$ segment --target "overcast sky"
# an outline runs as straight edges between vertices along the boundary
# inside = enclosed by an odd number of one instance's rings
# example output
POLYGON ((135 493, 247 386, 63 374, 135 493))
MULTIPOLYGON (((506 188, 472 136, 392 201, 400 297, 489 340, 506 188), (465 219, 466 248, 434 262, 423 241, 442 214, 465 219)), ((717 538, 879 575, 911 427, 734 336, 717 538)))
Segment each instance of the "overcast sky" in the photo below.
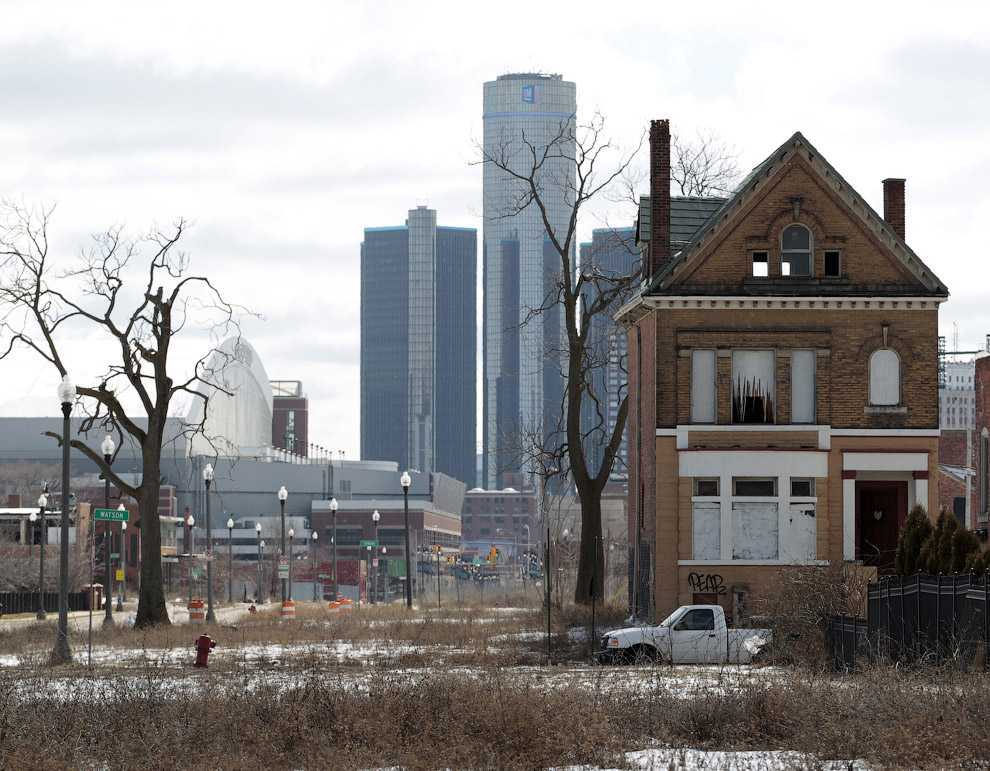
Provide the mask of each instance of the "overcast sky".
MULTIPOLYGON (((907 177, 907 240, 949 286, 952 296, 941 312, 941 325, 951 344, 954 321, 963 347, 980 347, 990 329, 990 251, 984 230, 990 219, 990 14, 985 3, 706 3, 702 6, 665 3, 389 3, 349 3, 4 3, 0 39, 0 194, 27 202, 58 203, 53 232, 59 256, 70 259, 93 231, 119 222, 136 232, 181 215, 195 222, 186 245, 197 270, 208 274, 235 300, 264 316, 244 326, 272 379, 302 379, 310 399, 311 441, 359 455, 359 246, 364 226, 402 224, 407 209, 423 203, 437 209, 440 224, 478 227, 480 244, 481 170, 470 165, 481 131, 482 83, 508 71, 551 71, 577 83, 579 118, 600 109, 615 140, 632 147, 651 118, 668 117, 681 135, 713 130, 738 150, 740 166, 753 167, 795 130, 801 130, 877 210, 882 210, 882 178, 907 177)), ((37 362, 23 358, 0 365, 0 415, 54 414, 55 376, 37 362)), ((84 339, 72 360, 80 381, 95 370, 84 339)), ((584 231, 601 224, 589 216, 584 231)))

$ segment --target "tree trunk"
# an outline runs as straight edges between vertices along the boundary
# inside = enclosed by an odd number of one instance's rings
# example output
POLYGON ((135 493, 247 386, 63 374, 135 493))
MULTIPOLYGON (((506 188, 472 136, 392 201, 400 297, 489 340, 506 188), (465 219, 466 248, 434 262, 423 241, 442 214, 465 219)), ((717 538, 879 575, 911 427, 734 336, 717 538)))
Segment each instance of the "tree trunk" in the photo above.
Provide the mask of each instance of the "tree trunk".
POLYGON ((595 494, 593 483, 586 486, 578 487, 578 495, 581 507, 581 537, 577 579, 575 587, 574 603, 586 605, 592 603, 592 596, 600 603, 603 598, 604 577, 603 558, 601 502, 600 494, 595 494))
POLYGON ((143 454, 143 476, 139 504, 141 535, 141 575, 138 608, 135 623, 136 629, 171 623, 166 608, 162 577, 161 546, 161 528, 158 510, 160 487, 160 439, 149 435, 143 454))

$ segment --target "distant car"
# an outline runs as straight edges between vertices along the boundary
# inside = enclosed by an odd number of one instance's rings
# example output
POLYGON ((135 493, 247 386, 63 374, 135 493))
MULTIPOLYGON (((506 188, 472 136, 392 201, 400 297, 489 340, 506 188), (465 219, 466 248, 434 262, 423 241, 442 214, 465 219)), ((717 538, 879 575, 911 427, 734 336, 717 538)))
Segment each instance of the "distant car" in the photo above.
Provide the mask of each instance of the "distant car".
POLYGON ((724 611, 719 605, 687 605, 680 607, 657 626, 632 627, 610 631, 602 637, 598 658, 603 663, 629 663, 653 661, 675 664, 748 664, 771 640, 771 631, 766 629, 728 629, 724 611))

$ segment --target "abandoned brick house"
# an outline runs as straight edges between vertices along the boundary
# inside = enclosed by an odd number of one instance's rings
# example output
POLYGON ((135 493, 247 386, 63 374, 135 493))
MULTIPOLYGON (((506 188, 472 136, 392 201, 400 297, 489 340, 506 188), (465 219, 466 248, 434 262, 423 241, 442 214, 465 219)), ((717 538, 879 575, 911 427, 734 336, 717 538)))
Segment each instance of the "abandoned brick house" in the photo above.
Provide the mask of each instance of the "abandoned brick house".
POLYGON ((629 334, 629 508, 634 542, 634 605, 639 614, 661 617, 681 603, 717 602, 735 617, 755 608, 790 566, 852 562, 889 570, 900 528, 915 502, 936 511, 938 488, 928 483, 938 469, 937 319, 948 290, 905 242, 904 179, 883 180, 884 214, 880 217, 799 132, 792 136, 751 172, 683 246, 672 249, 669 122, 653 121, 650 133, 651 195, 640 208, 640 238, 647 274, 640 293, 618 313, 629 334))

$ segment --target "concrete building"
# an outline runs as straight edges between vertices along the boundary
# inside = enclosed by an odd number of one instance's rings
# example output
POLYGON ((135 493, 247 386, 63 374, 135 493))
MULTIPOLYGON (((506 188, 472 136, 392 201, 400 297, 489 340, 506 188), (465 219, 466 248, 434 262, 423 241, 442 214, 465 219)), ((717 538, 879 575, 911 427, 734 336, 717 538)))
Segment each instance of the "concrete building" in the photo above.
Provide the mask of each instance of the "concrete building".
POLYGON ((975 361, 951 361, 945 363, 944 382, 940 383, 939 393, 940 427, 944 430, 971 430, 975 424, 975 361))
POLYGON ((279 380, 270 383, 273 398, 272 413, 272 446, 306 457, 310 455, 308 424, 308 400, 303 391, 302 382, 293 380, 279 380))
MULTIPOLYGON (((563 386, 558 362, 564 330, 560 307, 528 318, 532 309, 540 308, 559 271, 560 260, 549 243, 541 214, 535 205, 509 216, 520 193, 520 183, 488 163, 483 170, 484 357, 483 434, 484 458, 481 486, 492 489, 505 486, 507 480, 518 478, 521 457, 516 449, 523 433, 548 433, 557 422, 563 386)), ((504 149, 510 158, 518 159, 521 171, 528 171, 523 137, 538 148, 548 145, 562 130, 573 131, 576 108, 576 85, 555 74, 512 73, 483 84, 483 141, 486 154, 498 156, 504 149)), ((562 238, 566 231, 571 208, 571 189, 575 174, 574 164, 563 157, 573 153, 573 142, 563 143, 559 158, 551 158, 543 169, 544 197, 550 224, 562 238)))
POLYGON ((423 206, 409 211, 405 226, 365 229, 361 253, 361 449, 362 457, 394 461, 404 468, 441 472, 473 485, 476 447, 476 281, 477 237, 474 229, 437 226, 436 212, 423 206))
MULTIPOLYGON (((654 120, 650 130, 651 212, 647 284, 619 315, 630 331, 630 508, 654 525, 646 569, 652 596, 646 605, 635 595, 634 610, 659 617, 684 602, 718 602, 736 617, 771 594, 792 566, 848 564, 881 571, 890 569, 900 527, 915 502, 937 514, 937 486, 928 483, 938 470, 937 310, 949 291, 905 242, 904 180, 883 180, 884 214, 879 215, 802 134, 795 133, 759 164, 686 246, 674 251, 670 235, 670 124, 654 120)), ((645 539, 645 527, 633 535, 645 539)))
POLYGON ((509 488, 498 490, 485 490, 481 488, 475 488, 466 492, 462 517, 462 545, 466 554, 484 554, 493 546, 508 554, 513 555, 531 545, 542 543, 537 497, 534 491, 509 488))

